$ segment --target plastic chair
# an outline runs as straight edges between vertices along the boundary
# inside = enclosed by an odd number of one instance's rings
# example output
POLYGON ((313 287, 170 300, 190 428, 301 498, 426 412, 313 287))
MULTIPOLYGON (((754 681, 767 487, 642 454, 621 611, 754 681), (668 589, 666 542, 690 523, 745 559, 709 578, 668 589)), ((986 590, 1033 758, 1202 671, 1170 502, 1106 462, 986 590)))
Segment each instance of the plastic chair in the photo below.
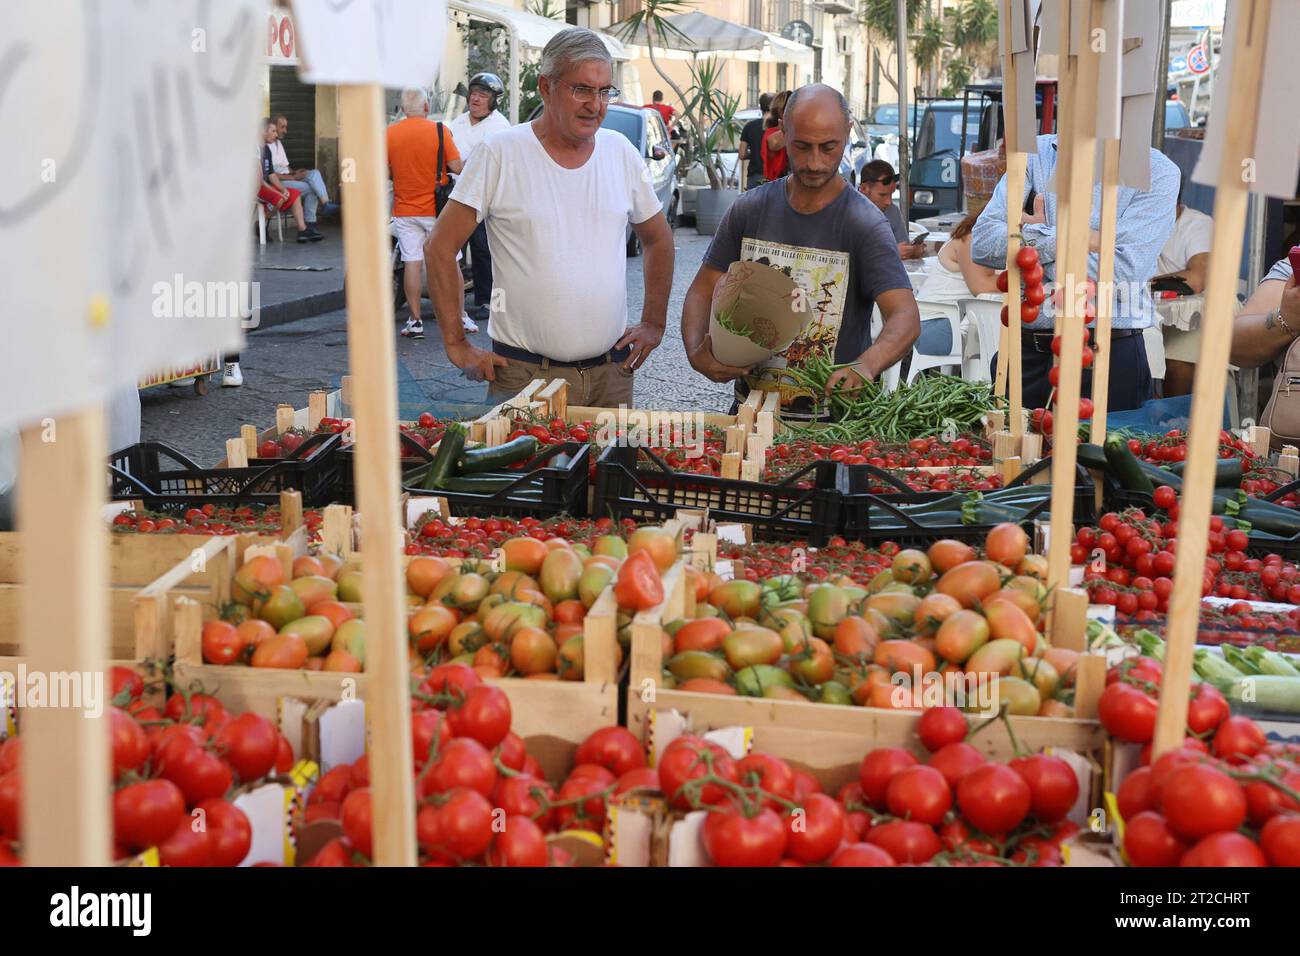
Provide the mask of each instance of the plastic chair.
POLYGON ((967 344, 962 365, 962 377, 970 381, 991 382, 991 365, 1000 345, 1001 311, 1002 303, 996 300, 971 297, 958 300, 959 315, 962 321, 968 320, 967 344), (968 348, 972 341, 978 344, 975 349, 968 348), (971 338, 971 330, 975 331, 975 337, 971 338))
MULTIPOLYGON (((901 374, 901 361, 882 371, 879 380, 886 392, 895 390, 898 386, 901 374)), ((873 304, 871 323, 872 342, 876 341, 883 327, 883 319, 879 310, 878 304, 873 304)))
POLYGON ((962 339, 960 329, 960 313, 956 303, 917 301, 921 316, 921 332, 913 348, 909 372, 906 380, 909 385, 920 372, 926 369, 952 367, 960 370, 963 360, 962 339))
MULTIPOLYGON (((259 231, 259 245, 266 245, 266 238, 268 215, 268 207, 258 200, 255 204, 259 231)), ((284 242, 283 222, 286 214, 282 211, 274 214, 274 219, 277 228, 279 241, 284 242)))

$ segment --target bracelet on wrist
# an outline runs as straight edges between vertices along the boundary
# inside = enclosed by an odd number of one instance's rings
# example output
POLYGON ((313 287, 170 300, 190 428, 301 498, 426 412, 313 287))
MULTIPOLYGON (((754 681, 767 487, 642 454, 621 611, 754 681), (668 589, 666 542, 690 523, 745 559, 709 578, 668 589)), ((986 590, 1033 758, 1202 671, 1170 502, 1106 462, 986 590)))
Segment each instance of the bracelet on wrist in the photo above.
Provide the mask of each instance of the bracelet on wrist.
POLYGON ((1280 308, 1274 308, 1273 313, 1274 317, 1279 326, 1285 331, 1292 340, 1297 338, 1298 333, 1290 327, 1283 317, 1280 308))

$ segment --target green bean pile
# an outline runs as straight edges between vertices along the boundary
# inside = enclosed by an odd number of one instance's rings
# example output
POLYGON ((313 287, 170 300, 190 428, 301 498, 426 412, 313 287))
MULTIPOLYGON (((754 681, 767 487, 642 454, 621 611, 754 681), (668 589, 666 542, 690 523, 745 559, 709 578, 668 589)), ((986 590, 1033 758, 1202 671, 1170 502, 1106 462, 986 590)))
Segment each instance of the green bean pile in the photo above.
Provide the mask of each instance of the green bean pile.
MULTIPOLYGON (((894 391, 887 391, 876 381, 853 389, 837 387, 818 410, 832 421, 807 428, 786 425, 787 430, 798 435, 816 435, 820 441, 857 442, 869 438, 891 441, 902 441, 953 432, 953 437, 978 428, 985 413, 1001 404, 993 396, 991 383, 972 382, 950 375, 919 376, 911 385, 900 383, 894 391)), ((814 354, 803 365, 782 370, 783 378, 792 384, 822 397, 827 382, 834 371, 852 364, 834 365, 823 356, 814 354)))

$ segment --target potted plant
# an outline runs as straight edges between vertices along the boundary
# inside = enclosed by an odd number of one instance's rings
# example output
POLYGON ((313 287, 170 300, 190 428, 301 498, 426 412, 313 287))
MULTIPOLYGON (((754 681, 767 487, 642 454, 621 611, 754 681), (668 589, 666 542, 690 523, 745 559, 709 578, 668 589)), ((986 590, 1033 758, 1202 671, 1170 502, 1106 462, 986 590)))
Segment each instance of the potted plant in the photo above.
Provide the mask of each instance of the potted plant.
POLYGON ((691 63, 692 84, 688 92, 685 111, 698 120, 690 140, 690 155, 693 162, 703 166, 710 186, 697 192, 696 229, 700 235, 714 235, 723 215, 739 195, 739 162, 728 170, 722 158, 724 149, 734 152, 741 125, 736 117, 739 106, 738 97, 720 90, 718 83, 722 71, 717 58, 712 57, 691 63))

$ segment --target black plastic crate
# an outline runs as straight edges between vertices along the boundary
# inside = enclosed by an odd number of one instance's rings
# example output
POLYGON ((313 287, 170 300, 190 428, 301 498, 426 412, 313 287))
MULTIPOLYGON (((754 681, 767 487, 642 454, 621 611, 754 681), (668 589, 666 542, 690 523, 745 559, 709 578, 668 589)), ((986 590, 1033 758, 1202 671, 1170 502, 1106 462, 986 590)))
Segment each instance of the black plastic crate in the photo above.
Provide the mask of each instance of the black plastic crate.
MULTIPOLYGON (((354 472, 356 458, 354 442, 341 447, 338 452, 341 468, 338 485, 338 503, 356 506, 356 490, 354 472)), ((432 460, 433 454, 421 446, 405 433, 399 430, 399 443, 401 454, 400 472, 403 476, 413 469, 432 460)))
POLYGON ((202 468, 171 446, 158 442, 143 442, 115 452, 108 458, 111 500, 141 499, 146 507, 155 510, 212 504, 237 506, 252 504, 278 505, 281 491, 301 491, 304 507, 322 507, 335 501, 341 469, 338 451, 342 443, 341 434, 322 434, 309 437, 288 458, 260 459, 243 468, 202 468))
POLYGON ((642 522, 663 522, 674 517, 678 509, 707 509, 714 520, 750 524, 755 540, 803 540, 814 546, 822 546, 838 530, 840 495, 835 486, 836 462, 819 461, 777 483, 755 482, 673 471, 655 452, 645 448, 610 446, 602 452, 597 465, 594 511, 597 516, 609 516, 617 520, 629 518, 642 522), (803 481, 811 481, 813 487, 798 487, 803 481))
MULTIPOLYGON (((873 543, 888 540, 907 545, 918 544, 940 538, 949 538, 980 544, 993 524, 927 526, 913 520, 899 509, 899 505, 920 504, 965 492, 914 492, 886 473, 870 465, 840 465, 836 481, 843 495, 841 532, 845 538, 873 543), (883 478, 900 487, 898 492, 879 494, 860 491, 870 486, 870 480, 883 478), (872 527, 871 516, 873 510, 894 519, 893 527, 877 529, 872 527), (901 529, 896 526, 899 520, 905 525, 901 529)), ((1076 524, 1089 523, 1095 519, 1095 487, 1085 468, 1076 465, 1074 520, 1076 524)), ((1037 461, 1004 487, 1009 488, 1027 485, 1036 476, 1052 468, 1051 456, 1037 461)), ((1035 506, 1020 523, 1030 533, 1035 518, 1050 515, 1050 496, 1039 506, 1035 506)))
MULTIPOLYGON (((531 516, 543 518, 566 514, 576 517, 586 517, 588 509, 589 467, 590 445, 580 442, 565 442, 544 446, 520 468, 485 473, 474 477, 507 477, 513 479, 511 484, 492 494, 480 494, 418 487, 414 481, 419 478, 419 472, 404 472, 402 489, 414 496, 446 498, 453 516, 499 517, 504 516, 531 516)), ((416 446, 426 459, 431 460, 432 455, 416 446)))

